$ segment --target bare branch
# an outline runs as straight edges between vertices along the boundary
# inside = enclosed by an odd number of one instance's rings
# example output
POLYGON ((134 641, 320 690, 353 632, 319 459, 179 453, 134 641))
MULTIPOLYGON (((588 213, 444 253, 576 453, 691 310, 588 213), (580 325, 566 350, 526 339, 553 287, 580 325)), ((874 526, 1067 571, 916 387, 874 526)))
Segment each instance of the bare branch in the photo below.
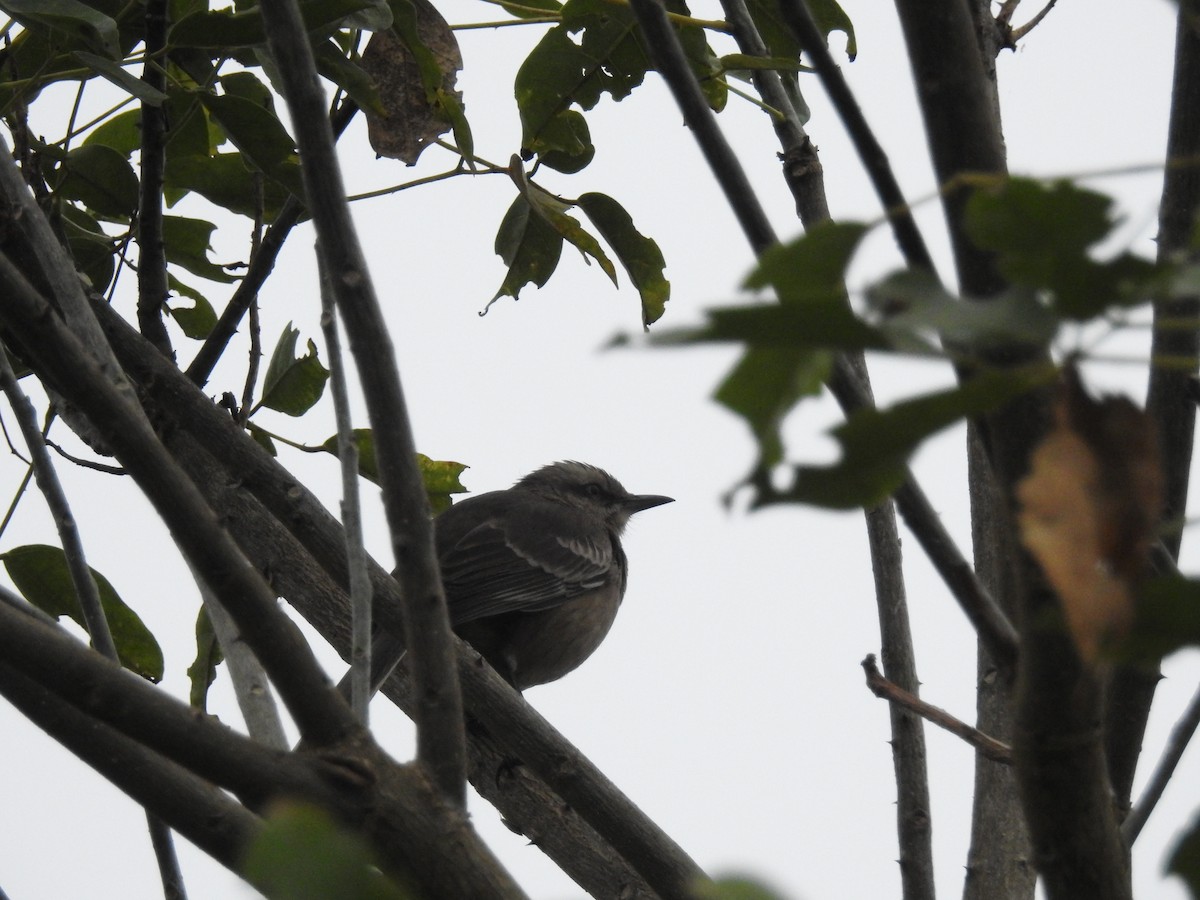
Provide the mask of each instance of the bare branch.
MULTIPOLYGON (((1155 298, 1151 358, 1177 357, 1188 361, 1183 367, 1151 365, 1145 411, 1156 422, 1165 483, 1162 523, 1180 522, 1186 516, 1196 424, 1195 378, 1200 347, 1200 296, 1177 295, 1155 298)), ((1195 29, 1194 14, 1181 4, 1176 23, 1175 63, 1163 185, 1160 199, 1157 250, 1159 262, 1197 261, 1190 239, 1200 204, 1200 170, 1192 165, 1175 165, 1175 161, 1195 158, 1200 152, 1200 123, 1194 113, 1200 103, 1200 38, 1195 29)), ((1106 748, 1110 774, 1119 807, 1128 809, 1150 707, 1160 680, 1159 667, 1121 665, 1114 671, 1108 691, 1106 748)), ((1184 530, 1166 528, 1163 537, 1164 548, 1155 549, 1156 564, 1179 558, 1184 530)))
POLYGON ((935 272, 933 262, 884 151, 866 120, 839 68, 836 64, 804 0, 781 0, 780 7, 784 18, 812 63, 838 113, 873 184, 901 251, 910 267, 935 272))
MULTIPOLYGON (((318 747, 335 742, 357 728, 350 711, 325 676, 297 628, 276 605, 275 596, 258 573, 252 570, 196 489, 159 442, 136 401, 122 394, 101 374, 94 358, 6 256, 0 253, 0 282, 7 300, 0 308, 0 319, 14 332, 31 338, 22 348, 23 356, 45 379, 64 389, 102 435, 149 498, 196 569, 226 605, 275 682, 303 734, 318 747)), ((101 334, 100 343, 108 347, 101 334)))
POLYGON ((345 534, 352 617, 350 704, 364 726, 369 722, 369 706, 373 690, 371 675, 372 657, 372 595, 364 543, 358 487, 358 449, 353 432, 346 380, 345 363, 341 352, 334 301, 326 273, 322 270, 321 285, 322 309, 321 322, 329 358, 337 429, 338 454, 341 467, 343 500, 341 505, 342 519, 345 534))
POLYGON ((297 133, 308 205, 318 236, 318 249, 351 342, 375 439, 382 492, 403 596, 406 633, 423 636, 409 646, 409 659, 418 688, 418 759, 428 768, 440 790, 457 804, 465 804, 466 764, 461 693, 455 677, 452 635, 434 549, 429 509, 420 474, 407 409, 387 331, 350 214, 311 48, 295 0, 270 0, 261 4, 272 56, 280 70, 283 92, 297 133))
POLYGON ((879 672, 874 655, 870 653, 861 664, 866 674, 866 685, 876 696, 886 700, 891 704, 911 711, 922 718, 963 739, 986 758, 1007 765, 1012 764, 1012 748, 983 733, 940 708, 923 701, 887 679, 879 672))
POLYGON ((1200 689, 1193 696, 1183 715, 1173 728, 1162 757, 1146 785, 1137 803, 1122 824, 1122 833, 1129 845, 1133 845, 1162 795, 1186 749, 1200 724, 1200 689))
MULTIPOLYGON (((459 673, 471 672, 465 696, 467 712, 481 727, 471 729, 472 774, 477 790, 500 808, 506 820, 529 836, 566 871, 586 885, 623 885, 645 880, 658 895, 683 897, 703 872, 685 852, 498 677, 479 676, 478 655, 457 640, 459 673), (537 777, 501 778, 516 758, 537 777), (637 868, 632 882, 627 867, 637 868)), ((317 499, 136 333, 110 306, 96 309, 108 335, 132 376, 147 393, 152 412, 163 417, 163 432, 172 452, 202 487, 256 565, 275 572, 274 586, 347 658, 350 642, 345 543, 340 526, 317 499)), ((375 617, 380 627, 397 635, 404 628, 397 615, 403 601, 398 585, 380 565, 370 563, 375 617)), ((399 676, 393 677, 384 691, 393 699, 409 696, 399 676)))

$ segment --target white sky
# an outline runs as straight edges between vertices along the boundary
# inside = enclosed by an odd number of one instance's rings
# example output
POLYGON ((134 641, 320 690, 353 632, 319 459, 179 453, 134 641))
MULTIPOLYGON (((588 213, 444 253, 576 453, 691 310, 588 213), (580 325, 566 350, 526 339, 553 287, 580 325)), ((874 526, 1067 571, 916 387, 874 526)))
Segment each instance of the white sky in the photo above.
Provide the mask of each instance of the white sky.
MULTIPOLYGON (((750 466, 753 448, 743 425, 707 399, 737 355, 732 349, 599 351, 612 334, 640 329, 636 292, 612 286, 568 248, 549 286, 476 316, 504 277, 491 243, 514 188, 505 177, 464 178, 358 205, 356 215, 379 294, 385 304, 422 452, 470 464, 464 482, 475 492, 507 486, 524 473, 554 459, 575 458, 603 465, 634 491, 672 494, 678 502, 637 517, 627 539, 632 584, 613 634, 590 661, 562 682, 530 690, 526 697, 710 872, 758 874, 790 897, 880 897, 899 895, 887 709, 864 688, 859 661, 879 644, 862 516, 797 509, 728 513, 718 499, 750 466)), ((1017 52, 1000 57, 1006 135, 1014 173, 1069 174, 1162 160, 1168 104, 1175 6, 1164 1, 1064 0, 1017 52)), ((674 291, 663 325, 695 323, 705 307, 731 301, 752 257, 660 80, 654 76, 620 106, 605 100, 588 118, 598 151, 594 164, 575 177, 546 172, 540 183, 567 196, 599 189, 617 198, 664 250, 674 291)), ((141 811, 4 705, 0 707, 0 884, 11 898, 160 896, 141 811)), ((90 558, 165 644, 168 689, 184 696, 197 598, 176 552, 130 483, 62 466, 90 558)), ((844 68, 911 198, 927 197, 934 186, 893 10, 877 0, 845 0, 858 32, 859 58, 844 68)), ((925 699, 972 719, 975 642, 961 615, 910 539, 906 567, 925 699)), ((503 163, 519 143, 511 76, 541 28, 459 33, 466 68, 460 79, 479 154, 503 163)), ((969 827, 972 755, 956 738, 928 729, 938 889, 944 897, 960 894, 969 827)), ((1182 899, 1182 888, 1159 877, 1165 850, 1192 813, 1200 761, 1193 749, 1134 851, 1137 896, 1182 899)), ((774 137, 763 114, 733 97, 722 120, 781 236, 800 230, 776 166, 774 137)), ((289 320, 320 344, 311 230, 296 232, 263 299, 268 344, 289 320)), ((878 207, 817 84, 804 83, 835 217, 875 219, 878 207)), ((948 524, 969 549, 961 430, 934 440, 916 459, 918 475, 948 524)), ((581 891, 481 803, 473 808, 480 828, 533 898, 580 897, 581 891)), ((372 155, 360 120, 342 142, 342 159, 352 193, 446 169, 450 155, 433 149, 414 171, 372 155)), ((1121 235, 1136 250, 1151 255, 1159 175, 1101 181, 1119 196, 1129 224, 1121 235)), ((1170 660, 1151 725, 1143 778, 1200 674, 1195 654, 1170 660)), ((812 462, 833 458, 824 430, 839 419, 831 402, 807 403, 788 424, 789 457, 812 462)), ((949 382, 950 372, 936 364, 875 360, 876 389, 884 401, 949 382)), ((250 897, 249 889, 191 848, 183 848, 185 874, 193 897, 250 897)), ((284 450, 281 459, 336 509, 336 462, 284 450)), ((0 545, 56 541, 47 516, 30 497, 0 545)), ((333 432, 328 401, 302 422, 264 415, 263 426, 315 444, 333 432)), ((411 754, 411 729, 381 702, 372 708, 382 741, 402 759, 411 754)), ((853 271, 858 283, 884 274, 898 259, 887 235, 877 235, 853 271)), ((1143 370, 1116 366, 1088 370, 1097 381, 1142 395, 1143 370)), ((440 3, 454 23, 496 17, 484 3, 440 3)), ((947 261, 937 206, 926 202, 920 216, 940 261, 947 261)), ((371 486, 370 548, 387 563, 386 538, 371 486)), ((241 362, 234 360, 209 384, 211 394, 241 387, 241 362)), ((216 248, 219 260, 244 258, 244 222, 216 248)), ((24 468, 12 458, 0 463, 0 495, 11 496, 24 468)), ((238 719, 222 675, 214 705, 230 722, 238 719)), ((703 0, 692 12, 719 18, 715 0, 703 0)), ((331 675, 343 667, 326 651, 331 675)))

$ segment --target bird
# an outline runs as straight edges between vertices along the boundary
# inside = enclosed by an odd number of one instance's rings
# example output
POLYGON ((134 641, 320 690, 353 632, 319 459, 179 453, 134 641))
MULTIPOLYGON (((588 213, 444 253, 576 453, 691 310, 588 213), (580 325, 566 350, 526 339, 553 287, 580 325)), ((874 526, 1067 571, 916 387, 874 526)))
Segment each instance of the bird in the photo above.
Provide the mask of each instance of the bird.
POLYGON ((435 543, 452 629, 518 691, 556 680, 577 668, 596 650, 610 630, 627 588, 628 564, 620 539, 632 514, 674 501, 665 495, 631 494, 612 476, 597 466, 575 461, 559 461, 533 471, 508 488, 466 498, 446 509, 434 521, 435 543))

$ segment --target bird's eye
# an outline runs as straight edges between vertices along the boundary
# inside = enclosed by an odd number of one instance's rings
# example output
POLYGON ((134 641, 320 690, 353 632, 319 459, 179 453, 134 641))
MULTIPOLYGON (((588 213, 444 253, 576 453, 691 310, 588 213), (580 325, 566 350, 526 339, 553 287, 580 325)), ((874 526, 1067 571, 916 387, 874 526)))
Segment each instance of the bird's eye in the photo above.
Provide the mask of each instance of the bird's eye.
POLYGON ((598 499, 602 497, 604 492, 598 484, 590 483, 584 487, 585 492, 589 497, 598 499))

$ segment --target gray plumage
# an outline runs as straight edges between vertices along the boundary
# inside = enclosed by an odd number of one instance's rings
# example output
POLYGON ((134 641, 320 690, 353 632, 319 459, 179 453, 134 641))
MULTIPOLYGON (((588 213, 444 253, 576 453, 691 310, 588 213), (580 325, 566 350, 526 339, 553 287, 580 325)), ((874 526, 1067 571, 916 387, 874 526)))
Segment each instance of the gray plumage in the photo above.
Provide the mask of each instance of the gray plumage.
POLYGON ((594 466, 577 462, 558 462, 527 475, 509 489, 470 497, 445 510, 435 521, 436 545, 453 629, 487 659, 490 664, 518 690, 560 678, 581 664, 600 644, 613 623, 627 584, 627 561, 619 540, 631 514, 672 501, 660 495, 632 495, 610 474, 594 466))

